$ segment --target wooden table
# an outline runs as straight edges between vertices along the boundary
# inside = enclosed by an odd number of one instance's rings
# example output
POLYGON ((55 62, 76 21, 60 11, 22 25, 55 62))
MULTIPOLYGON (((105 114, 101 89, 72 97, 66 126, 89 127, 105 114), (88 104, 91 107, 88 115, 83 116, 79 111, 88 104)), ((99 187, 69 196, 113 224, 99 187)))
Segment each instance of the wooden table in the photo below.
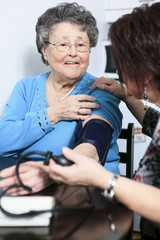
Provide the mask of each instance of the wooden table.
POLYGON ((118 203, 111 202, 103 197, 100 190, 93 188, 89 188, 89 191, 93 197, 94 207, 90 208, 91 204, 91 200, 89 196, 85 187, 79 186, 70 186, 63 184, 55 184, 50 187, 44 191, 35 195, 53 195, 56 199, 56 207, 68 207, 73 206, 78 208, 74 210, 67 210, 54 213, 51 219, 50 226, 48 227, 22 227, 10 228, 6 227, 0 228, 0 240, 120 240, 129 239, 129 234, 131 230, 133 221, 133 213, 128 209, 124 206, 118 203), (86 207, 89 209, 83 209, 82 207, 86 207))

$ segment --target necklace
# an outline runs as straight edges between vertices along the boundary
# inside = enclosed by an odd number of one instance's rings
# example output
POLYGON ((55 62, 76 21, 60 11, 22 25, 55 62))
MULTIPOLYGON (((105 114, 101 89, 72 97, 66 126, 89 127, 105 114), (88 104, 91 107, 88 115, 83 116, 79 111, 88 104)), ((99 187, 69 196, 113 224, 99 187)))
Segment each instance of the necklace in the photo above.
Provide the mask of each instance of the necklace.
POLYGON ((71 89, 70 88, 69 92, 67 92, 64 96, 59 99, 56 94, 55 90, 53 86, 53 84, 51 80, 51 77, 50 80, 50 84, 55 97, 57 101, 64 99, 64 98, 70 94, 75 87, 76 85, 71 89))

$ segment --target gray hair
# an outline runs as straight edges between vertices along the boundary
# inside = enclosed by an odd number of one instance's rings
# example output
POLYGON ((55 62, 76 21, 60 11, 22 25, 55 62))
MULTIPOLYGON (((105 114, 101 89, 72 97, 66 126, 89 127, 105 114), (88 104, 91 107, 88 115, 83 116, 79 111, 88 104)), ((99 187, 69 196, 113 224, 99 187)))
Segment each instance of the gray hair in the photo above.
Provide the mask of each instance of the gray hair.
POLYGON ((80 6, 76 3, 75 2, 73 3, 64 3, 60 4, 56 7, 54 7, 49 9, 43 14, 39 17, 36 26, 36 42, 37 48, 39 53, 42 54, 42 61, 46 64, 48 64, 44 58, 42 53, 42 49, 45 44, 49 39, 49 37, 52 32, 54 27, 57 23, 66 22, 70 22, 79 26, 82 30, 82 31, 86 31, 90 42, 90 47, 95 47, 97 43, 98 39, 99 32, 97 26, 96 20, 93 15, 82 6, 80 6))

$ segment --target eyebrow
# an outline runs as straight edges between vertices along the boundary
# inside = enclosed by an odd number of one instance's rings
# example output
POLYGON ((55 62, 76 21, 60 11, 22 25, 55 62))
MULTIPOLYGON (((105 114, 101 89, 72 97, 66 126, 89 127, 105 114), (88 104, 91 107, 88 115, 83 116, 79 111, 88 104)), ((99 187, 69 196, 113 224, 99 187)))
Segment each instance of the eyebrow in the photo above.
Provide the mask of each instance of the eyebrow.
MULTIPOLYGON (((62 36, 62 38, 68 40, 69 36, 62 36)), ((78 36, 77 38, 81 40, 82 40, 82 37, 78 36)))

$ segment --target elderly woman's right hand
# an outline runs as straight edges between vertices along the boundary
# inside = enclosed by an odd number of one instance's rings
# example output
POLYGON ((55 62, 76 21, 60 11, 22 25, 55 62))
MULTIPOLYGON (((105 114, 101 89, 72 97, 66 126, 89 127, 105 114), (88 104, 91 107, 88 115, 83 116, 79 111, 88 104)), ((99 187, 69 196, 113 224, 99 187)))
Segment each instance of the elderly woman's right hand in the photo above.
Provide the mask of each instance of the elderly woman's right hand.
POLYGON ((95 109, 99 108, 99 104, 96 103, 96 98, 92 96, 88 95, 80 94, 82 95, 72 95, 62 100, 58 101, 52 106, 47 109, 49 119, 52 125, 59 121, 64 120, 79 120, 77 119, 85 120, 88 118, 91 112, 91 109, 95 109))

